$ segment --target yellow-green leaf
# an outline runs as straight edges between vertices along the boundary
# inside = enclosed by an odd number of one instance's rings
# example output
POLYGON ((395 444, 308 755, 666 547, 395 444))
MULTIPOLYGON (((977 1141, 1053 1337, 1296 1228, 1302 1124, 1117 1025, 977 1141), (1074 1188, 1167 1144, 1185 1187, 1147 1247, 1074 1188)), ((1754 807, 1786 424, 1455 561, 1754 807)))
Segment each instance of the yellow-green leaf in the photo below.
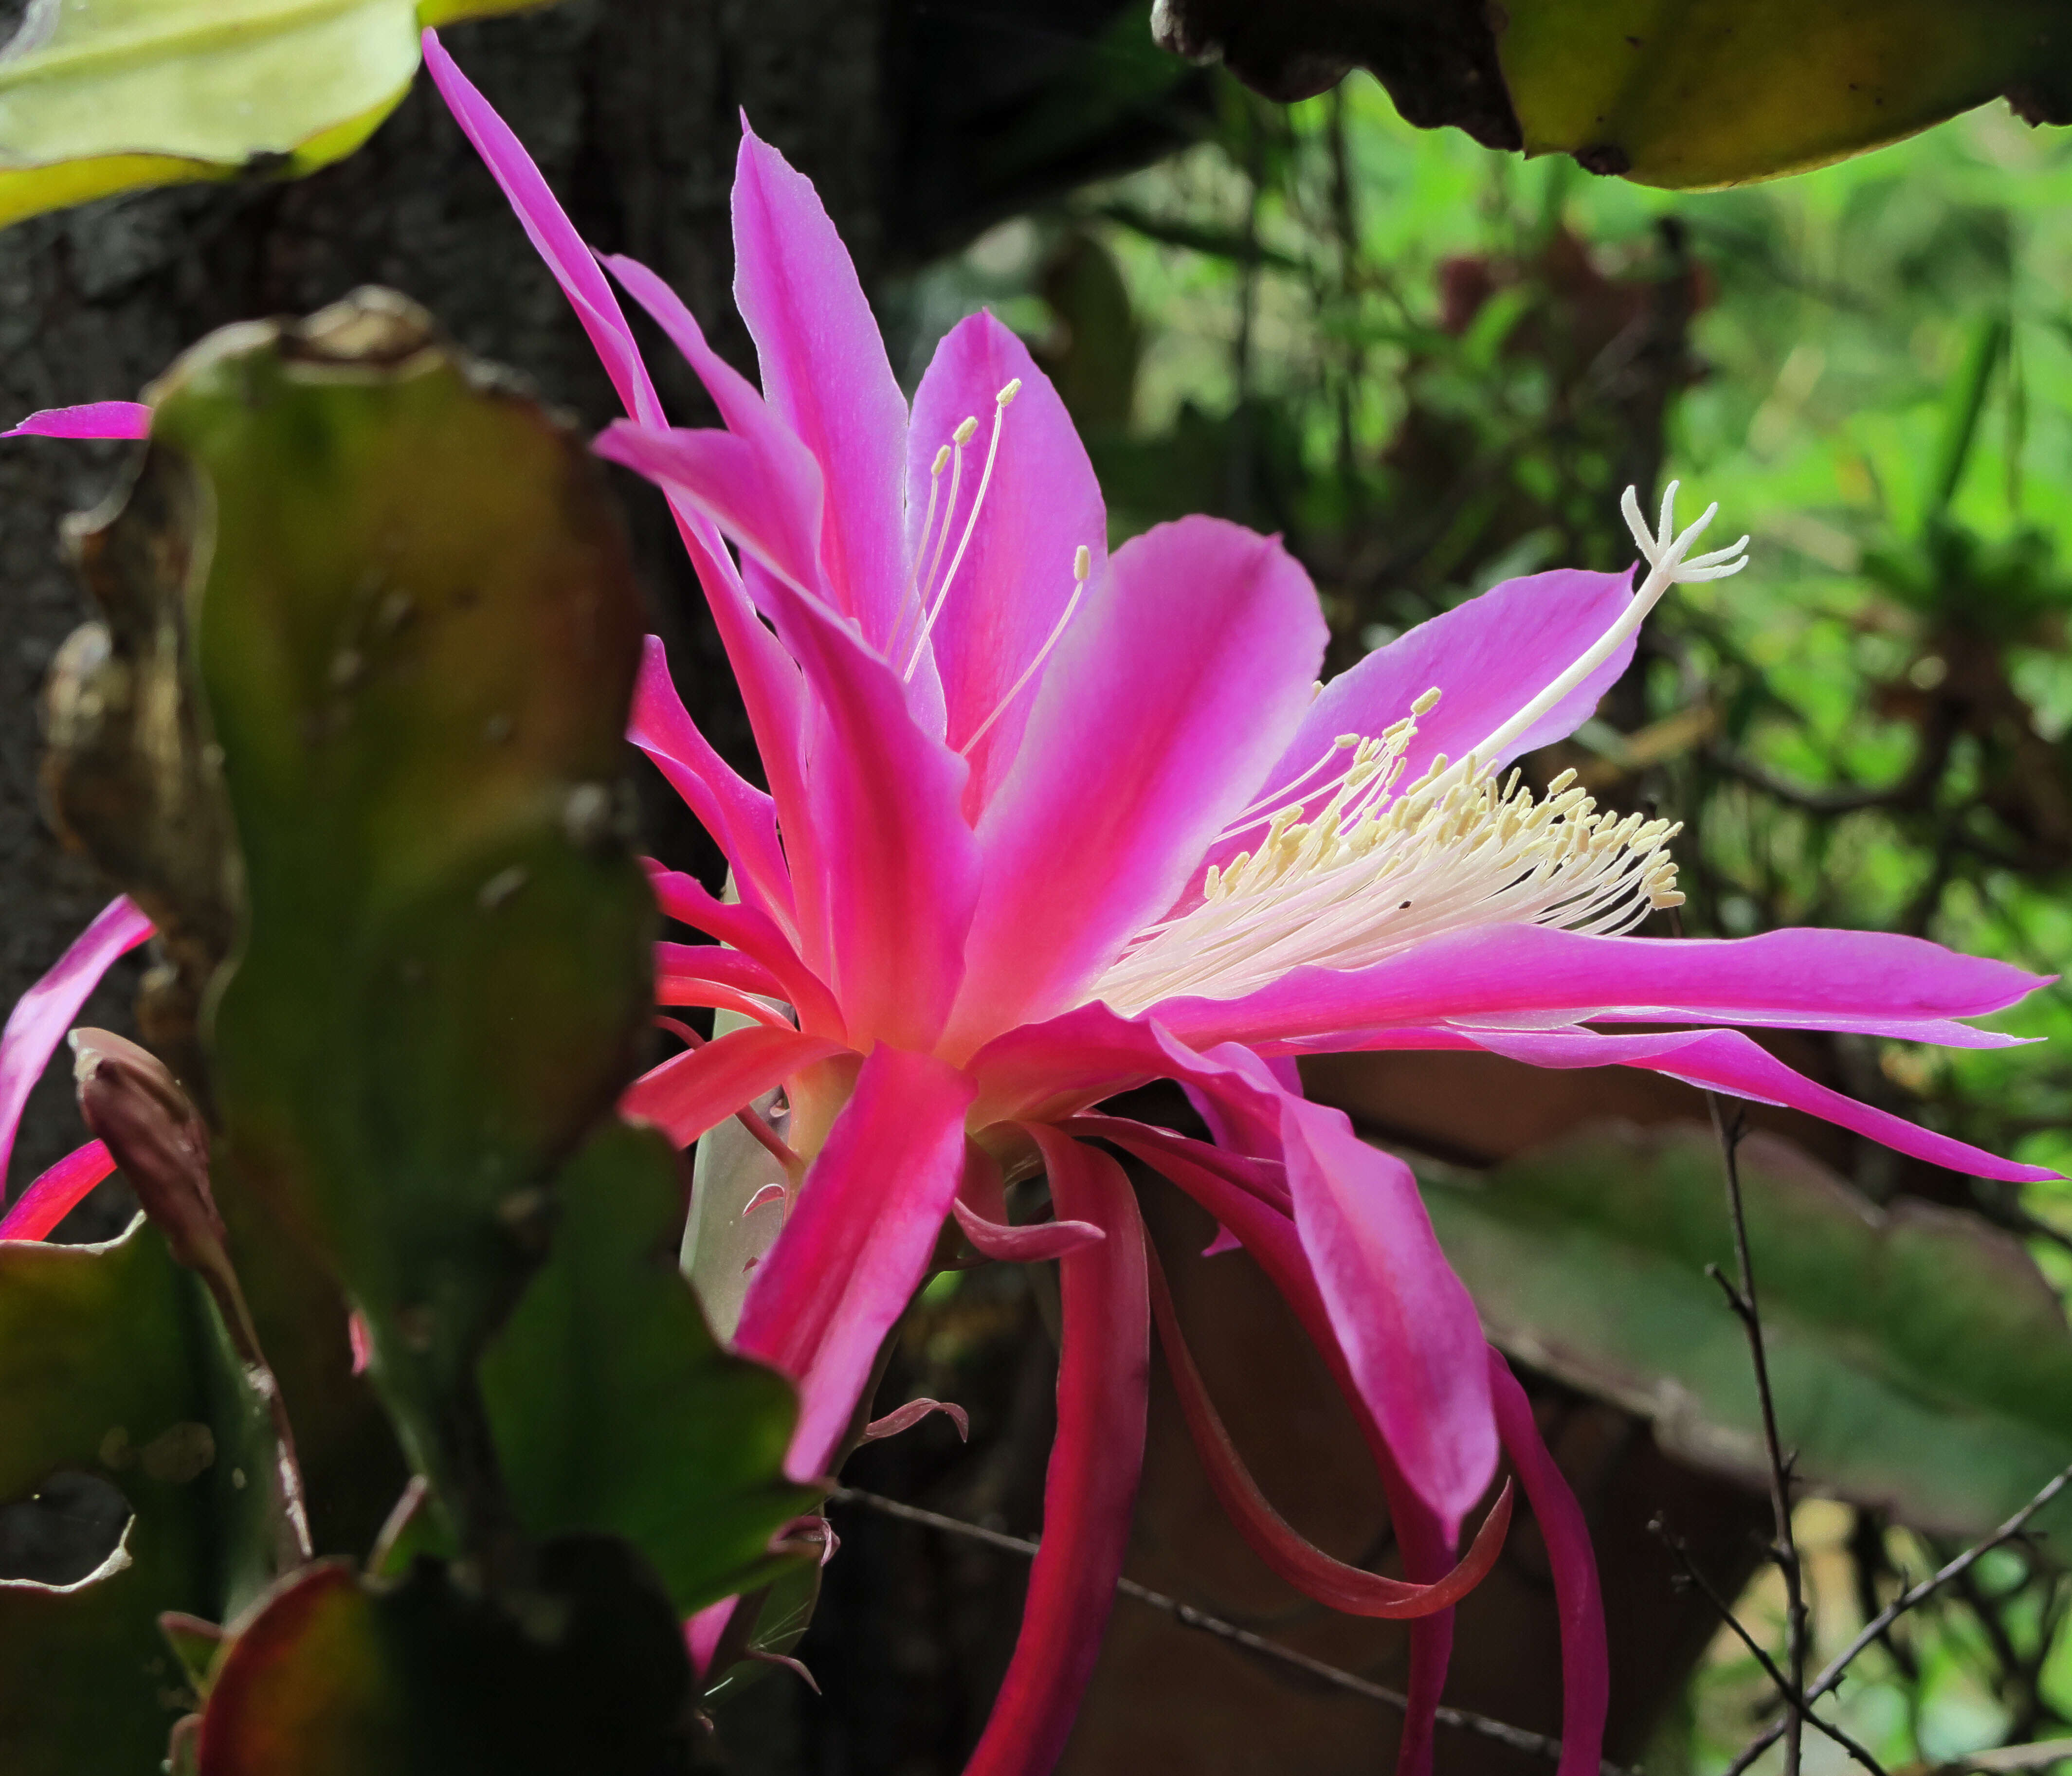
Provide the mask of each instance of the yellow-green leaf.
POLYGON ((417 67, 419 28, 537 3, 532 0, 38 0, 0 57, 0 224, 139 186, 227 178, 248 170, 282 177, 302 174, 344 156, 366 139, 405 93, 417 67))

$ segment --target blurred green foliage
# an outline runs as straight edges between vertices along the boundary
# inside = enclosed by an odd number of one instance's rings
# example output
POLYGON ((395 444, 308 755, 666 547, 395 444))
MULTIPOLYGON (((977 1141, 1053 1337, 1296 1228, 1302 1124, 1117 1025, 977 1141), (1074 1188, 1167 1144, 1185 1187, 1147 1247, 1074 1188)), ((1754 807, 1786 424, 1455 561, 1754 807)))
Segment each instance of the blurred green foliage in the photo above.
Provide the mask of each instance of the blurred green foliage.
MULTIPOLYGON (((1897 146, 1795 179, 1710 194, 1670 194, 1585 174, 1565 156, 1522 164, 1450 132, 1412 130, 1377 86, 1356 75, 1335 92, 1283 109, 1223 82, 1219 122, 1191 151, 991 234, 902 294, 919 336, 983 300, 1034 340, 1086 432, 1120 532, 1204 507, 1285 533, 1326 594, 1337 667, 1499 579, 1559 564, 1618 569, 1633 559, 1615 501, 1680 477, 1687 516, 1717 500, 1724 539, 1752 531, 1755 567, 1735 580, 1683 589, 1650 623, 1636 667, 1574 741, 1528 762, 1541 779, 1572 765, 1605 800, 1679 817, 1685 929, 1725 935, 1804 923, 1908 931, 2053 974, 2072 945, 2072 144, 1994 105, 1897 146)), ((1843 1693, 1842 1717, 1896 1762, 2065 1733, 2072 1724, 2072 1637, 2056 1632, 2071 1593, 2054 1563, 2008 1550, 1987 1584, 1911 1618, 1843 1693)), ((1819 1041, 1825 1076, 1860 1097, 2033 1162, 2072 1170, 2072 994, 2053 986, 1999 1022, 2051 1047, 1946 1053, 1846 1037, 1819 1041)), ((1908 1193, 1976 1213, 2017 1234, 2060 1289, 2072 1285, 2072 1186, 2002 1187, 1958 1178, 1858 1141, 1845 1170, 1874 1200, 1908 1193)), ((1871 1514, 1815 1504, 1845 1525, 1816 1581, 1828 1651, 1930 1551, 1871 1514)), ((1663 1748, 1651 1768, 1716 1768, 1744 1741, 1763 1692, 1753 1664, 1731 1651, 1708 1669, 1685 1724, 1696 1739, 1663 1748)))

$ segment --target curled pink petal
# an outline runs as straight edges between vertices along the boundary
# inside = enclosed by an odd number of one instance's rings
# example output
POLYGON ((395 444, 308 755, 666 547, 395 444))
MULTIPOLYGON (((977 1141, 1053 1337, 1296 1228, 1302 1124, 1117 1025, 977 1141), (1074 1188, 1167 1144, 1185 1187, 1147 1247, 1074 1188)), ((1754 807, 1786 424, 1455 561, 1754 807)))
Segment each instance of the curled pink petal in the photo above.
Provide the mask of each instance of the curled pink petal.
POLYGON ((1423 1585, 1392 1580, 1336 1560, 1293 1530, 1265 1498, 1228 1436, 1185 1342, 1161 1268, 1153 1255, 1150 1272, 1151 1308, 1182 1414, 1218 1501, 1251 1547, 1276 1573, 1314 1599, 1346 1614, 1404 1621, 1426 1616, 1457 1603, 1486 1576, 1501 1553, 1511 1515, 1511 1494, 1507 1483, 1466 1556, 1445 1578, 1423 1585))
POLYGON ((918 1287, 964 1168, 964 1115, 972 1094, 964 1077, 931 1057, 881 1046, 864 1059, 853 1095, 807 1173, 786 1226, 750 1285, 734 1340, 738 1350, 774 1365, 799 1384, 801 1411, 787 1458, 787 1471, 798 1479, 820 1474, 849 1426, 882 1340, 918 1287))
POLYGON ((960 1200, 952 1203, 952 1214, 972 1246, 987 1257, 1009 1262, 1038 1262, 1058 1259, 1104 1239, 1103 1230, 1092 1223, 1071 1220, 1054 1220, 1025 1225, 1013 1225, 991 1220, 976 1213, 960 1200))
POLYGON ((771 918, 753 907, 722 901, 689 874, 668 871, 651 861, 648 865, 651 887, 664 915, 693 927, 755 960, 767 970, 781 989, 776 995, 798 1012, 800 1027, 809 1034, 841 1039, 847 1032, 838 1005, 824 983, 808 968, 771 918))
POLYGON ((911 1400, 890 1413, 868 1423, 862 1435, 866 1441, 879 1440, 903 1433, 937 1412, 951 1419, 962 1441, 969 1442, 969 1418, 964 1408, 954 1403, 925 1398, 911 1400))
POLYGON ((620 1097, 619 1112, 631 1120, 648 1121, 661 1128, 678 1147, 687 1146, 704 1133, 806 1067, 841 1051, 841 1044, 800 1034, 786 1027, 759 1025, 730 1032, 696 1049, 672 1056, 636 1079, 620 1097))
POLYGON ((372 1360, 372 1347, 370 1333, 364 1316, 356 1310, 348 1314, 347 1326, 348 1341, 352 1360, 352 1372, 355 1376, 365 1373, 372 1360))
POLYGON ((113 1157, 104 1142, 97 1140, 75 1151, 39 1175, 25 1190, 0 1219, 0 1240, 39 1240, 45 1238, 72 1208, 116 1169, 113 1157))
POLYGON ((1564 1694, 1561 1753, 1556 1776, 1598 1776, 1609 1698, 1609 1654, 1600 1586, 1584 1513, 1539 1433, 1529 1401, 1501 1355, 1493 1349, 1487 1352, 1492 1396, 1504 1450, 1516 1470, 1547 1546, 1560 1622, 1564 1694))
POLYGON ((1058 1388, 1058 1426, 1046 1478, 1043 1528, 1015 1651, 985 1729, 966 1767, 966 1776, 1049 1776, 1062 1751, 1096 1659, 1121 1572, 1143 1457, 1148 1403, 1149 1305, 1145 1235, 1128 1183, 1115 1160, 1051 1128, 1035 1129, 1059 1213, 1102 1227, 1108 1237, 1065 1256, 1060 1267, 1063 1324, 1058 1388))
POLYGON ((34 436, 84 440, 132 440, 148 438, 152 409, 146 404, 127 401, 104 401, 33 412, 0 437, 34 436))
POLYGON ((27 1098, 90 994, 116 960, 153 934, 151 923, 125 895, 109 903, 52 966, 16 1003, 0 1035, 0 1181, 3 1181, 27 1098))

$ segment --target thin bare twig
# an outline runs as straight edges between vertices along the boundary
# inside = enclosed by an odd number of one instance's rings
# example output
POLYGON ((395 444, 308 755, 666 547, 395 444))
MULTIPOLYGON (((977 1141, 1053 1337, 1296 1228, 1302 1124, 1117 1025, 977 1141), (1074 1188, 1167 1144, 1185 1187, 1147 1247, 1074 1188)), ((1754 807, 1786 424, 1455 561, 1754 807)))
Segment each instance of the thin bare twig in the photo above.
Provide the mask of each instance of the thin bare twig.
MULTIPOLYGON (((1988 1552, 2022 1534, 2030 1519, 2072 1482, 2072 1466, 2066 1467, 2047 1482, 2028 1503, 1986 1538, 1963 1552, 1930 1577, 1903 1592, 1862 1628, 1856 1636, 1826 1666, 1804 1693, 1809 1704, 1836 1688, 1853 1660, 1882 1635, 1898 1618, 1962 1575, 1988 1552)), ((1786 1730, 1786 1717, 1772 1721, 1727 1767, 1722 1776, 1739 1776, 1786 1730)))
POLYGON ((1720 1595, 1691 1557, 1687 1543, 1670 1531, 1659 1515, 1648 1525, 1669 1550, 1686 1582, 1702 1595, 1723 1623, 1734 1633, 1786 1700, 1810 1725, 1837 1744, 1855 1762, 1877 1776, 1885 1776, 1881 1766, 1867 1749, 1841 1729, 1819 1717, 1792 1686, 1789 1679, 1738 1618, 1729 1601, 1720 1595))
POLYGON ((1786 1744, 1783 1776, 1800 1776, 1803 1722, 1808 1716, 1804 1690, 1807 1646, 1807 1614, 1803 1594, 1803 1571, 1793 1531, 1790 1464, 1779 1437, 1748 1239, 1737 1153, 1745 1128, 1745 1112, 1737 1104, 1730 1123, 1716 1094, 1706 1093, 1708 1104, 1722 1151, 1738 1276, 1731 1285, 1715 1265, 1707 1267, 1745 1330, 1757 1385, 1767 1457, 1775 1535, 1770 1554, 1782 1575, 1786 1589, 1788 1685, 1782 1687, 1790 1708, 1782 1729, 1786 1744))
MULTIPOLYGON (((1408 1699, 1400 1692, 1312 1658, 1123 1577, 1117 1581, 1117 1593, 1161 1611, 1183 1626, 1198 1630, 1256 1655, 1289 1666, 1330 1686, 1380 1703, 1401 1713, 1408 1710, 1408 1699)), ((837 1486, 829 1495, 832 1500, 855 1503, 886 1515, 965 1538, 1028 1559, 1038 1553, 1039 1544, 861 1490, 837 1486)), ((1441 1725, 1495 1741, 1512 1749, 1559 1762, 1560 1741, 1467 1710, 1441 1705, 1436 1712, 1441 1725)), ((1601 1761, 1600 1776, 1633 1776, 1609 1760, 1601 1761)))

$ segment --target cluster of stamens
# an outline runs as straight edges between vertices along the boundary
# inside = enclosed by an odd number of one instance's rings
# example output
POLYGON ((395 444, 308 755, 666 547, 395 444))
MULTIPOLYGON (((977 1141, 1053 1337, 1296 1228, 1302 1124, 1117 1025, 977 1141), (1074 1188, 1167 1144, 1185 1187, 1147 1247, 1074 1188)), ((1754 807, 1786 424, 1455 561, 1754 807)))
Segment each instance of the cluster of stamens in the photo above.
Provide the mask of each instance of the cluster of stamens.
POLYGON ((1747 541, 1694 559, 1688 552, 1716 508, 1679 535, 1673 532, 1673 483, 1656 533, 1646 529, 1630 491, 1623 507, 1651 572, 1616 623, 1581 656, 1461 760, 1437 754, 1412 782, 1401 784, 1418 722, 1441 701, 1437 687, 1417 697, 1408 714, 1376 735, 1341 734, 1315 765, 1241 812, 1216 839, 1217 850, 1263 827, 1257 845, 1208 866, 1197 898, 1137 935, 1091 995, 1128 1015, 1174 997, 1236 997, 1263 988, 1297 965, 1355 969, 1449 931, 1502 924, 1536 923, 1588 934, 1616 935, 1682 900, 1668 845, 1681 826, 1661 820, 1601 811, 1567 770, 1536 796, 1515 768, 1501 786, 1489 761, 1516 750, 1514 742, 1610 658, 1670 585, 1737 572, 1747 541))

